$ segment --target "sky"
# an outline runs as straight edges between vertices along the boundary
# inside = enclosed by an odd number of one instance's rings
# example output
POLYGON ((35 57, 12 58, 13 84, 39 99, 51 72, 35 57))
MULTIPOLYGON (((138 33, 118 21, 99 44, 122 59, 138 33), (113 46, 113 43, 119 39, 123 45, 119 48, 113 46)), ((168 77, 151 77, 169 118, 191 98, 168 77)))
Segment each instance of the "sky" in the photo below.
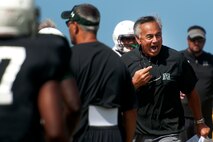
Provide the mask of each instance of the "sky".
POLYGON ((204 50, 213 54, 213 42, 211 41, 213 38, 213 20, 212 16, 213 12, 213 0, 36 0, 36 5, 39 7, 41 14, 40 20, 50 19, 54 21, 57 27, 68 39, 70 41, 69 33, 64 20, 62 20, 60 16, 62 11, 67 10, 71 10, 74 5, 84 3, 88 3, 92 4, 98 8, 100 12, 101 16, 100 28, 98 32, 98 40, 106 44, 111 47, 115 46, 112 39, 112 34, 117 23, 124 20, 129 20, 136 21, 139 17, 151 15, 157 16, 161 19, 163 27, 162 31, 163 33, 163 44, 179 51, 187 48, 187 30, 189 26, 195 25, 199 25, 205 28, 207 33, 206 36, 207 37, 205 46, 204 50))

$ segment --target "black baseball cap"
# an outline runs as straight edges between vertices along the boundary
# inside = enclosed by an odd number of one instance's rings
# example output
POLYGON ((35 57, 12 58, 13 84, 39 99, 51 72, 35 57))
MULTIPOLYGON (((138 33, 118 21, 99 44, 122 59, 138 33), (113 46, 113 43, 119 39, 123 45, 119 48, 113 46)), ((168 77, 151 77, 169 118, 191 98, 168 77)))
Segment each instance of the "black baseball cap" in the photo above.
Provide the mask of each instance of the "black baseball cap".
POLYGON ((97 22, 93 22, 86 19, 80 16, 76 11, 76 8, 80 5, 75 5, 72 9, 72 10, 67 11, 63 11, 61 14, 61 18, 63 19, 67 19, 71 21, 75 21, 80 24, 82 25, 91 26, 95 26, 99 25, 99 21, 97 22))

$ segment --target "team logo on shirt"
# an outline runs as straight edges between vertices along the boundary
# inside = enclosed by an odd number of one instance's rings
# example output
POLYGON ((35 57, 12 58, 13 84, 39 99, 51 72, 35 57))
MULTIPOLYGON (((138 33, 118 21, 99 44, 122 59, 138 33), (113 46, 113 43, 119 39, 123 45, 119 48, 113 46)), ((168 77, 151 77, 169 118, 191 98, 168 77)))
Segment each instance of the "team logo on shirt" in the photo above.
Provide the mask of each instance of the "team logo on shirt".
POLYGON ((203 61, 203 66, 206 66, 204 67, 208 66, 209 66, 209 65, 208 61, 203 61))
POLYGON ((171 80, 171 78, 170 73, 163 73, 163 79, 161 80, 171 80))

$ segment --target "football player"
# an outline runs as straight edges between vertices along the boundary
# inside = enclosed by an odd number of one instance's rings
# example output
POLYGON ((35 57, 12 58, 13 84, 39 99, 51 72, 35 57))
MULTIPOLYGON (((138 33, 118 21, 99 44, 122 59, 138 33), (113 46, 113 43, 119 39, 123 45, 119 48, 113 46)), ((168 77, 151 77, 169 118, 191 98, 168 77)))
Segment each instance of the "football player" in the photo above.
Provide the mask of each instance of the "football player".
POLYGON ((69 65, 69 61, 71 54, 70 48, 67 40, 63 37, 50 34, 37 34, 37 26, 36 7, 33 0, 8 0, 0 3, 0 142, 43 142, 46 138, 51 142, 59 141, 64 142, 68 141, 68 132, 66 131, 64 115, 62 109, 66 108, 68 116, 72 116, 73 121, 69 121, 69 123, 77 124, 77 119, 80 102, 78 95, 78 91, 74 80, 70 78, 71 72, 69 65), (44 132, 40 121, 41 117, 44 121, 44 132))
POLYGON ((133 29, 134 23, 133 21, 129 20, 125 20, 120 22, 115 26, 112 37, 115 45, 114 46, 112 49, 120 56, 121 56, 125 53, 130 51, 131 50, 132 50, 138 46, 137 42, 135 38, 133 29))

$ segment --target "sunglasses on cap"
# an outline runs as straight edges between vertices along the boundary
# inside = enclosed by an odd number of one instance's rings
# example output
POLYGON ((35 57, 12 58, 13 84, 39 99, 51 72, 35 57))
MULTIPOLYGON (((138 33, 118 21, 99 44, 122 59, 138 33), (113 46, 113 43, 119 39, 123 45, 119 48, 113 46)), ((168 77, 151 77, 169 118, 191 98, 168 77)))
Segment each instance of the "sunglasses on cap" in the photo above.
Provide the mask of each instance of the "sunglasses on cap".
POLYGON ((93 22, 89 21, 86 19, 82 17, 76 12, 76 8, 79 6, 77 5, 73 7, 71 11, 66 11, 62 12, 61 17, 64 19, 69 19, 65 22, 68 27, 69 23, 69 22, 74 21, 80 24, 88 26, 95 26, 99 25, 99 21, 97 22, 93 22))
POLYGON ((188 39, 192 42, 200 42, 198 43, 203 42, 205 41, 205 39, 201 37, 197 37, 195 38, 190 38, 188 39))

